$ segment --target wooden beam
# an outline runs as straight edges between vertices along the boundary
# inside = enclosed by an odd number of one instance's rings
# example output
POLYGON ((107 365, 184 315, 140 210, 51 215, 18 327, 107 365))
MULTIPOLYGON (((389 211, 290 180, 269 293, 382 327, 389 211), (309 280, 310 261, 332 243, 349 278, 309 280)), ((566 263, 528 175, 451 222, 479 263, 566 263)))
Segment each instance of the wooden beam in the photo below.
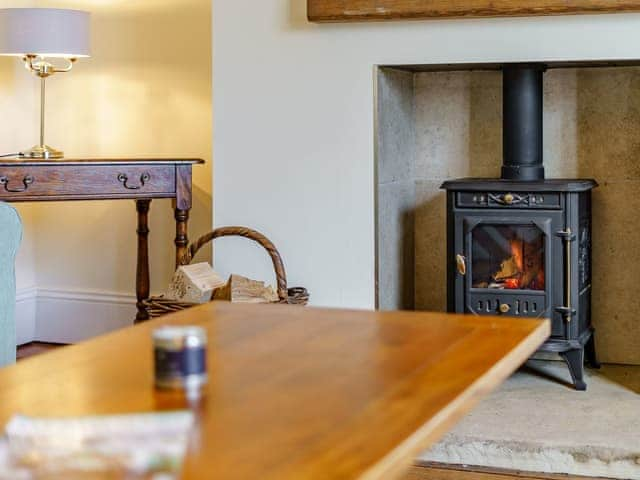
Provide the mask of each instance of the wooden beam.
POLYGON ((640 0, 461 0, 457 1, 443 0, 307 0, 309 20, 313 22, 335 22, 424 19, 450 17, 479 17, 524 16, 595 13, 606 13, 640 11, 640 0))

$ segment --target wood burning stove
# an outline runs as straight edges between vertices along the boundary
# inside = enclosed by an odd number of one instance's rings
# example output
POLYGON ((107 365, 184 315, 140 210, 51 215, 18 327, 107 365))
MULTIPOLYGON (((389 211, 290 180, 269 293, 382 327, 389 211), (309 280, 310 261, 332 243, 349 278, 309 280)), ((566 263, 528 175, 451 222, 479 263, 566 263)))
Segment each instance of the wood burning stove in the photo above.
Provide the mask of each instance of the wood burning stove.
POLYGON ((584 370, 585 352, 590 366, 599 367, 595 352, 594 331, 591 325, 591 192, 598 184, 593 180, 545 179, 542 158, 542 80, 544 65, 512 64, 504 66, 503 95, 503 132, 504 160, 501 179, 459 179, 445 182, 442 187, 447 191, 448 231, 448 309, 452 312, 486 315, 551 318, 553 334, 540 351, 559 353, 567 363, 576 389, 585 391, 584 370))

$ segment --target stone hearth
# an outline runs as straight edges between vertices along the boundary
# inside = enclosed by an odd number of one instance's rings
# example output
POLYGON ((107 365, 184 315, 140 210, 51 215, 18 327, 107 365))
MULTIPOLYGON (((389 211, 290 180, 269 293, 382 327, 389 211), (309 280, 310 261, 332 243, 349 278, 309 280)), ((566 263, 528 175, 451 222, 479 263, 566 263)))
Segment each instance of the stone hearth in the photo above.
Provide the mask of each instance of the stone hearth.
POLYGON ((640 367, 605 366, 601 372, 587 371, 589 390, 586 394, 565 387, 564 383, 571 382, 568 373, 558 362, 532 361, 477 407, 438 444, 419 457, 421 461, 512 470, 600 477, 607 478, 640 480, 640 371, 640 367))

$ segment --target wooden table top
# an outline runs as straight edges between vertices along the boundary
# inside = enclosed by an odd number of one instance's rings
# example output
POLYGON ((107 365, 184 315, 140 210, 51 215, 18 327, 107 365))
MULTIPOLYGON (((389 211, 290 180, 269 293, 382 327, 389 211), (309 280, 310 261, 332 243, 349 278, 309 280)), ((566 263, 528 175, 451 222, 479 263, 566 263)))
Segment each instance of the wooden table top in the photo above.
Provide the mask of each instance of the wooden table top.
POLYGON ((0 424, 4 425, 14 413, 39 416, 129 413, 183 408, 186 402, 177 394, 155 391, 153 381, 151 330, 163 324, 198 324, 208 328, 210 384, 198 408, 198 438, 186 460, 184 479, 311 479, 390 478, 403 473, 418 453, 439 439, 459 418, 514 371, 544 342, 550 332, 549 321, 407 312, 389 313, 314 309, 288 306, 241 306, 224 303, 212 303, 26 360, 0 371, 0 424))
POLYGON ((85 157, 73 157, 58 159, 37 159, 15 156, 17 157, 0 157, 0 167, 25 166, 58 166, 71 165, 75 166, 84 165, 170 165, 193 165, 207 163, 202 159, 196 158, 162 157, 105 157, 101 158, 85 157))

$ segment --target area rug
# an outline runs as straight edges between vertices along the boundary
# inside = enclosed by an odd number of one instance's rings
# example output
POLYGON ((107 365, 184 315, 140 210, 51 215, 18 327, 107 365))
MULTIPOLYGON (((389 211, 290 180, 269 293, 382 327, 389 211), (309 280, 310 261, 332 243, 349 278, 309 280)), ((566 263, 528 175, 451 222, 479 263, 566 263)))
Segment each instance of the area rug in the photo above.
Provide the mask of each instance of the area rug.
POLYGON ((619 370, 587 371, 588 392, 577 392, 568 386, 569 376, 562 362, 532 361, 469 414, 448 436, 418 459, 422 462, 428 462, 555 474, 563 474, 622 479, 640 480, 640 394, 640 368, 632 367, 620 376, 619 370))

